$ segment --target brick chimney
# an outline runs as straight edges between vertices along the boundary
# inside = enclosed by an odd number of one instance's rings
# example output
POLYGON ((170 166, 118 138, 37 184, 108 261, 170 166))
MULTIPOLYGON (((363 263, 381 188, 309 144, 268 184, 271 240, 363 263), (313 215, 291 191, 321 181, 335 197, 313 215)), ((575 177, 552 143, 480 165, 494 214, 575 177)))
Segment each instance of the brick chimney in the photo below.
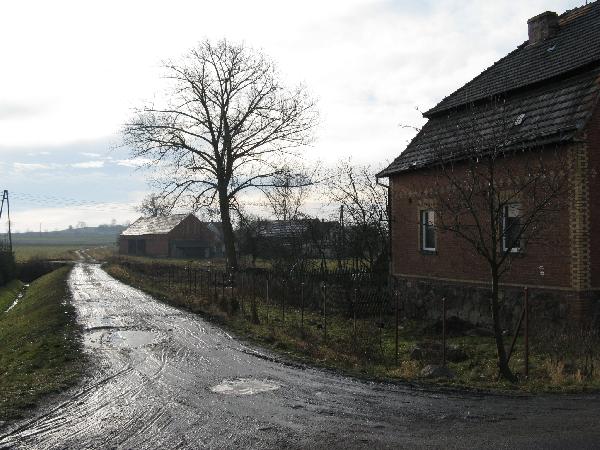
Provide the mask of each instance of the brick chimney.
POLYGON ((529 44, 533 45, 543 41, 555 35, 559 29, 559 20, 558 13, 547 11, 532 18, 527 21, 528 25, 529 44))

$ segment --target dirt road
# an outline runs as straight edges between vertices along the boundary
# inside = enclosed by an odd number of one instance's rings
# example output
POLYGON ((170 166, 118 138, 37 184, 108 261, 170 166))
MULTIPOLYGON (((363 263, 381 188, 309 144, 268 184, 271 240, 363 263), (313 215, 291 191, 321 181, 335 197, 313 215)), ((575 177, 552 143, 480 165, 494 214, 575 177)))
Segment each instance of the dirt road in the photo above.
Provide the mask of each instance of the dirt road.
POLYGON ((252 349, 196 316, 161 303, 141 292, 111 278, 95 264, 78 263, 72 272, 70 283, 80 322, 85 326, 85 345, 96 365, 94 375, 80 386, 40 409, 34 418, 0 430, 0 448, 122 448, 145 449, 196 448, 588 448, 600 448, 600 396, 538 397, 519 398, 504 396, 424 391, 412 387, 364 382, 323 371, 280 363, 252 349))

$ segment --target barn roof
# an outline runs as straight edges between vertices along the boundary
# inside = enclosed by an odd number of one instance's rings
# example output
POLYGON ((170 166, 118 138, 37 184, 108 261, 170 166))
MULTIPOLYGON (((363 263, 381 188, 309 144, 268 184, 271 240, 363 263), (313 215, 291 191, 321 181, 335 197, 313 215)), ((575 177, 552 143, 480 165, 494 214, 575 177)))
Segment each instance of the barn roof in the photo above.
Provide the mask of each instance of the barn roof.
POLYGON ((141 217, 133 223, 125 230, 121 233, 124 236, 153 235, 162 234, 167 234, 171 231, 187 217, 192 214, 175 214, 163 217, 141 217))
POLYGON ((425 167, 447 157, 458 159, 468 152, 470 133, 475 127, 480 135, 498 135, 502 126, 506 148, 514 147, 523 148, 544 144, 554 144, 572 140, 586 124, 598 99, 600 88, 600 1, 562 14, 559 19, 559 28, 554 36, 534 44, 525 43, 424 114, 429 120, 398 158, 377 176, 388 176, 392 174, 425 167))

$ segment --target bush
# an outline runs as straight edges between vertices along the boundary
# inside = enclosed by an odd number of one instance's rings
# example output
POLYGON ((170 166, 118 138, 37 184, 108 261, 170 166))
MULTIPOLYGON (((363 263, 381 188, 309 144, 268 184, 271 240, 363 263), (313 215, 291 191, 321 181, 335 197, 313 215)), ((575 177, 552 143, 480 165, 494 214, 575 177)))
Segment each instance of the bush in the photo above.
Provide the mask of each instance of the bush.
POLYGON ((14 253, 9 251, 0 251, 0 286, 4 285, 16 277, 16 265, 15 260, 14 253))
POLYGON ((47 274, 65 265, 61 263, 55 263, 40 259, 31 259, 17 265, 17 276, 22 282, 29 283, 42 276, 47 274))

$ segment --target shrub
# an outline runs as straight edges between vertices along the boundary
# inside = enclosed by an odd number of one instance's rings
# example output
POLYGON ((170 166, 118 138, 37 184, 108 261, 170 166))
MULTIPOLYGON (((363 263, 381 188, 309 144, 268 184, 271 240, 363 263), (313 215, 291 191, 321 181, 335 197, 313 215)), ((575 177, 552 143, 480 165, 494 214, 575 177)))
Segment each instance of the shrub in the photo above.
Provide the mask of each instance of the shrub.
POLYGON ((14 253, 9 251, 0 251, 0 286, 4 285, 16 277, 16 267, 14 253))

